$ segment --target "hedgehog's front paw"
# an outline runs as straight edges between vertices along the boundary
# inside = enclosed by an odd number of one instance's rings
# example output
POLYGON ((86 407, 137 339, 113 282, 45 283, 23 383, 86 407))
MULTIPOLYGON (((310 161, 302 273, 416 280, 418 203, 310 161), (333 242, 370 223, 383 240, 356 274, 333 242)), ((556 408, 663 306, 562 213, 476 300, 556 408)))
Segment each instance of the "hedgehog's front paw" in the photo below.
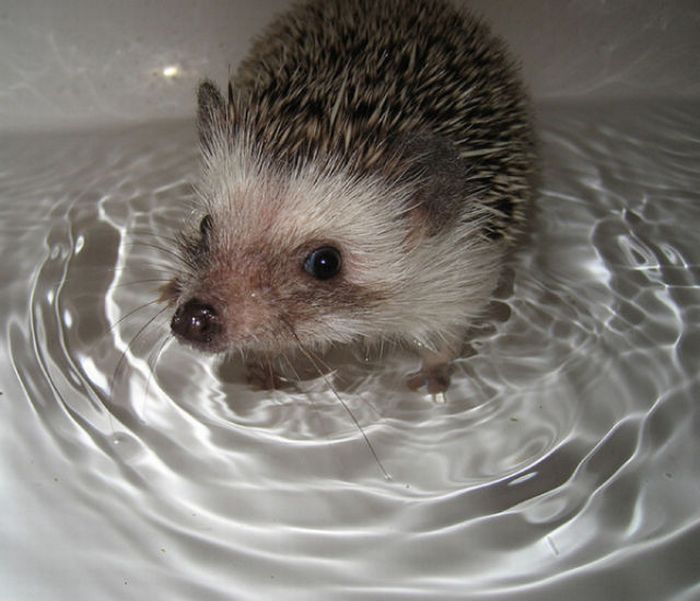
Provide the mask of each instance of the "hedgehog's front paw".
POLYGON ((407 385, 410 389, 415 391, 425 386, 428 393, 432 395, 436 400, 444 400, 444 394, 449 387, 451 372, 451 365, 447 363, 435 365, 424 366, 418 371, 409 375, 406 381, 407 385))
POLYGON ((449 387, 452 371, 452 361, 458 356, 461 345, 462 336, 455 336, 453 341, 444 341, 438 348, 432 349, 421 346, 420 351, 422 362, 420 370, 408 376, 406 383, 411 390, 417 390, 425 386, 428 392, 436 402, 445 402, 445 393, 449 387))

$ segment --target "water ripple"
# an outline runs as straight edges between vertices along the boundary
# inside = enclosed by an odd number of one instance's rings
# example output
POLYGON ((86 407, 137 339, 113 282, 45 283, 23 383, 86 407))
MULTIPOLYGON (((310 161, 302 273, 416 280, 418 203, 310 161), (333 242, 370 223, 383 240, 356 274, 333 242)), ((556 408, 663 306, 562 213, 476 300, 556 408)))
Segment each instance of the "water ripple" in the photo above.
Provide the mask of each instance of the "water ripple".
POLYGON ((46 594, 60 585, 73 598, 122 598, 125 591, 167 599, 292 598, 440 598, 547 599, 596 597, 604 580, 623 598, 654 599, 697 593, 698 483, 700 268, 696 230, 700 217, 696 167, 700 122, 686 107, 552 106, 540 109, 544 183, 531 241, 515 258, 487 318, 470 340, 444 405, 404 389, 404 376, 415 368, 415 357, 397 351, 368 357, 343 348, 327 357, 332 369, 325 378, 306 377, 298 390, 254 391, 246 383, 238 360, 203 357, 170 342, 157 290, 172 268, 168 238, 187 215, 196 163, 192 131, 180 124, 153 125, 130 131, 19 137, 0 148, 4 171, 0 191, 4 259, 4 347, 11 362, 2 370, 3 480, 9 493, 2 514, 11 517, 4 531, 13 571, 5 586, 20 599, 31 574, 42 574, 37 589, 46 594), (361 435, 328 385, 329 379, 355 416, 393 479, 385 480, 361 435))

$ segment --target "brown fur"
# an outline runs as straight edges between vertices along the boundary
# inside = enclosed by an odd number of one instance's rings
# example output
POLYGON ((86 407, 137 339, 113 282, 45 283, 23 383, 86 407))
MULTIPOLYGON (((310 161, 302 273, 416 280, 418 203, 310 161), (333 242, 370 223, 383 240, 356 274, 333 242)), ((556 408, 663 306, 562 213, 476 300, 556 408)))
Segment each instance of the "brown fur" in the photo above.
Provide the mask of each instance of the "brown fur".
MULTIPOLYGON (((319 0, 302 4, 277 20, 259 37, 234 78, 228 114, 232 137, 240 130, 249 131, 266 156, 292 166, 318 159, 332 162, 342 156, 344 167, 359 173, 378 172, 389 178, 403 178, 411 166, 405 151, 405 139, 441 139, 441 150, 455 166, 448 175, 469 182, 469 189, 482 192, 483 201, 492 211, 490 231, 511 238, 523 228, 526 202, 531 195, 532 146, 527 103, 514 67, 501 42, 479 21, 439 0, 319 0)), ((207 110, 214 101, 205 95, 199 102, 207 110)), ((451 194, 442 198, 449 203, 455 196, 451 194)), ((415 161, 424 160, 421 148, 415 161)), ((457 197, 464 199, 464 188, 457 197)))
POLYGON ((184 235, 181 250, 185 267, 163 292, 181 314, 188 302, 215 313, 215 329, 194 340, 181 324, 197 322, 201 315, 185 315, 191 322, 180 319, 176 333, 202 350, 238 349, 276 352, 299 346, 314 347, 360 339, 414 341, 426 348, 443 349, 440 358, 454 352, 468 323, 481 312, 495 286, 506 249, 522 229, 531 192, 532 142, 526 98, 505 48, 479 21, 439 0, 314 0, 297 6, 274 22, 256 42, 229 87, 226 100, 212 82, 203 82, 198 93, 198 120, 203 159, 200 224, 184 235), (341 272, 328 281, 314 278, 303 269, 310 252, 328 244, 342 254, 341 272))

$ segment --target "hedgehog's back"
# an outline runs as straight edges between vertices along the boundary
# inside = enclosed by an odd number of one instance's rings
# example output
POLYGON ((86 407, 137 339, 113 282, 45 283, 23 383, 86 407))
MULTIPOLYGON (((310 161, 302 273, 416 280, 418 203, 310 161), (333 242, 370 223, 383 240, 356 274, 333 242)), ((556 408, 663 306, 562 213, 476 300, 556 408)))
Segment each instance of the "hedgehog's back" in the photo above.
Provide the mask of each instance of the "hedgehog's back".
POLYGON ((371 170, 392 174, 401 170, 401 155, 395 147, 417 137, 440 137, 454 147, 465 164, 466 178, 493 212, 492 230, 499 234, 510 231, 523 220, 523 204, 530 194, 529 180, 532 169, 532 146, 526 99, 514 67, 501 44, 481 22, 439 0, 318 0, 297 7, 274 22, 255 44, 249 57, 242 63, 234 81, 236 112, 265 154, 292 165, 311 160, 326 160, 360 172, 371 170))

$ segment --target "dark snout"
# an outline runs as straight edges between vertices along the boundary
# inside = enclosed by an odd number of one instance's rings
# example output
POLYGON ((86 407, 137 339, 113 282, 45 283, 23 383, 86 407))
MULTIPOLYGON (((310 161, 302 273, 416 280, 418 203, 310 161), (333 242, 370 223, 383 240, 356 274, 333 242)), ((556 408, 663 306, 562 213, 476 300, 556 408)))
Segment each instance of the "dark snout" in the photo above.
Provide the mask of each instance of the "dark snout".
POLYGON ((193 298, 178 307, 171 321, 171 332, 179 339, 196 347, 213 347, 222 331, 220 317, 214 307, 197 299, 193 298))

